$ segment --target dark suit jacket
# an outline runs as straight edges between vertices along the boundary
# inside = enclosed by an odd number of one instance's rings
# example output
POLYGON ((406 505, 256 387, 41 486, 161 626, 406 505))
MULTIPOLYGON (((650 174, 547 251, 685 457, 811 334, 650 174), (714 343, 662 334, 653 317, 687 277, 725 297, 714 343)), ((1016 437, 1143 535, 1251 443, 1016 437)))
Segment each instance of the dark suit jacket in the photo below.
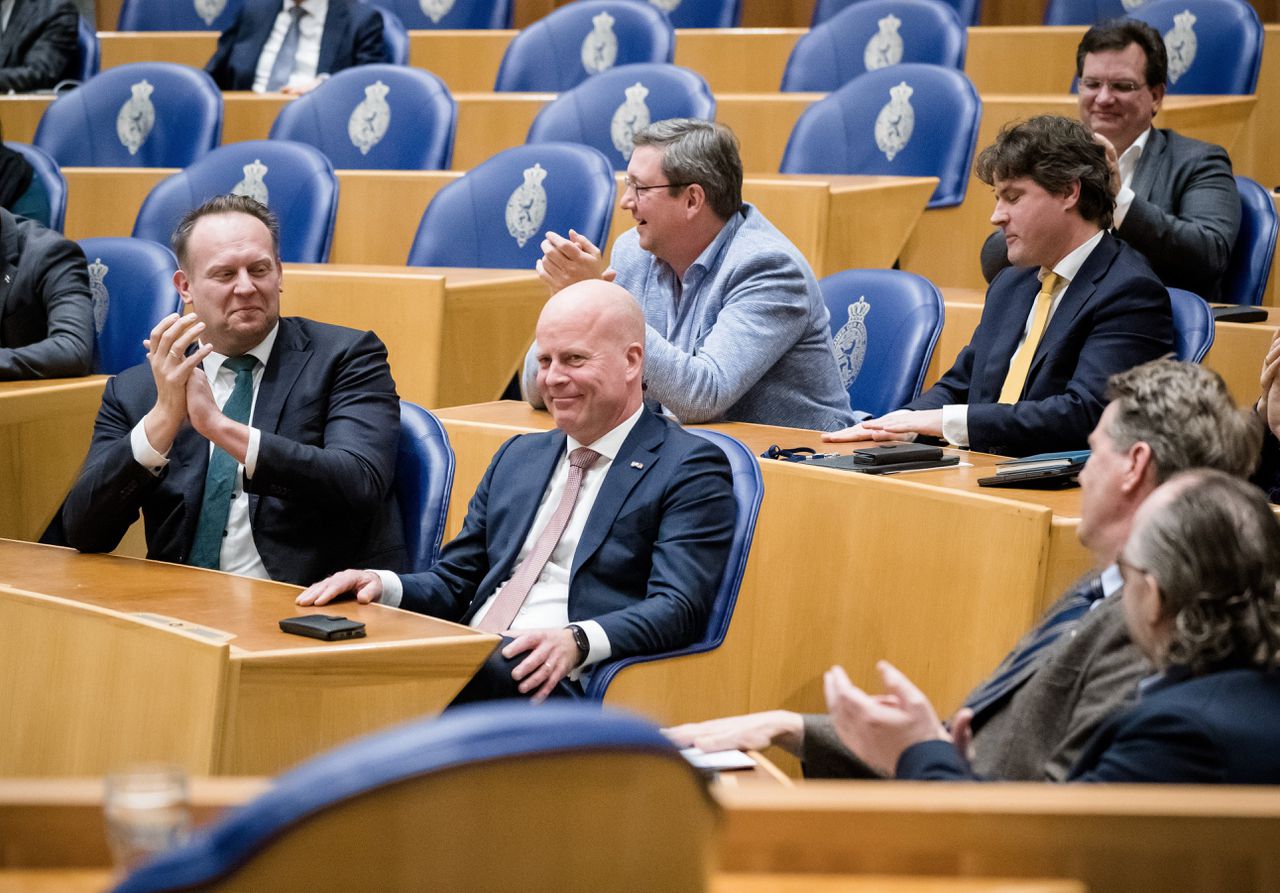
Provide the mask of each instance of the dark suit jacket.
POLYGON ((967 404, 971 449, 1012 456, 1083 448, 1104 407, 1105 384, 1110 376, 1173 351, 1174 341, 1169 295, 1138 252, 1106 233, 1064 292, 1032 359, 1028 379, 1020 400, 1012 405, 996 402, 1040 285, 1034 268, 1010 267, 1000 272, 989 288, 979 325, 950 371, 905 409, 936 409, 948 404, 967 404))
MULTIPOLYGON (((389 62, 383 39, 382 19, 377 9, 352 0, 329 0, 316 74, 331 74, 356 65, 389 62)), ((248 0, 234 22, 220 35, 215 52, 205 68, 222 90, 252 90, 259 58, 282 6, 279 0, 248 0)))
POLYGON ((61 81, 75 76, 77 53, 76 46, 78 15, 77 7, 68 0, 19 0, 15 4, 6 30, 0 36, 0 92, 26 92, 50 89, 61 81))
POLYGON ((79 246, 56 232, 0 208, 0 380, 68 377, 88 374, 91 369, 95 339, 92 301, 85 258, 79 246))
MULTIPOLYGON (((1257 784, 1280 784, 1280 752, 1274 744, 1280 735, 1280 674, 1247 669, 1219 671, 1190 679, 1173 671, 1150 686, 1136 705, 1110 719, 1090 742, 1069 775, 1068 781, 1257 784)), ((897 767, 897 778, 954 780, 974 777, 971 769, 947 742, 932 741, 913 745, 902 754, 897 767)))
MULTIPOLYGON (((974 719, 972 770, 981 777, 1013 781, 1063 781, 1092 736, 1107 719, 1132 701, 1138 680, 1151 671, 1148 663, 1129 639, 1118 592, 1105 599, 1048 648, 1044 649, 1024 682, 1007 697, 986 707, 974 719)), ((806 777, 869 777, 874 773, 841 744, 828 716, 805 716, 804 760, 806 777)), ((1007 667, 1002 663, 987 678, 1001 677, 1007 667)), ((1059 611, 1060 601, 1046 610, 1046 617, 1059 611)))
MULTIPOLYGON (((282 318, 275 345, 263 374, 251 422, 261 433, 255 476, 244 484, 250 499, 250 521, 256 546, 271 579, 305 585, 348 566, 405 567, 403 528, 391 493, 399 428, 399 406, 384 347, 376 335, 298 318, 282 318)), ((61 510, 67 543, 85 552, 113 550, 142 509, 150 558, 180 563, 187 561, 195 534, 208 462, 209 442, 188 425, 181 429, 171 449, 167 466, 156 476, 133 459, 129 434, 154 403, 156 392, 149 365, 141 363, 108 381, 86 463, 61 510)))
MULTIPOLYGON (((1228 155, 1221 147, 1182 136, 1165 128, 1153 130, 1136 168, 1131 186, 1136 196, 1116 235, 1144 255, 1164 285, 1189 290, 1211 301, 1220 300, 1220 280, 1227 268, 1239 228, 1241 207, 1228 155)), ((998 231, 986 240, 981 257, 984 275, 990 282, 998 271, 1009 264, 1002 232, 998 231)))
MULTIPOLYGON (((593 619, 606 631, 614 658, 667 650, 687 645, 703 631, 730 544, 736 513, 728 461, 720 449, 663 418, 644 411, 610 466, 574 555, 569 587, 568 615, 571 621, 593 619)), ((402 607, 466 624, 500 584, 508 579, 554 469, 564 456, 566 437, 559 430, 515 437, 499 448, 470 502, 464 526, 430 571, 404 576, 402 607)))

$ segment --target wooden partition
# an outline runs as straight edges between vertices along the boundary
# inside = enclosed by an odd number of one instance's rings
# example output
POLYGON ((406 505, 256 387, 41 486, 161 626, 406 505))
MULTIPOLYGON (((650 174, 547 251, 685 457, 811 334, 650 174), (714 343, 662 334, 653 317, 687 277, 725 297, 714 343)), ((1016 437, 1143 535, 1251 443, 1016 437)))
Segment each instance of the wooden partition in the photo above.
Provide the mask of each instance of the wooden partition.
POLYGON ((196 774, 270 774, 354 736, 444 708, 497 643, 495 637, 457 625, 379 605, 341 604, 340 613, 367 624, 368 638, 341 643, 321 642, 280 632, 279 618, 335 610, 298 608, 293 602, 299 587, 197 569, 4 540, 0 546, 0 711, 6 718, 6 734, 0 737, 0 776, 40 776, 102 773, 126 764, 152 761, 173 762, 196 774))
MULTIPOLYGON (((857 682, 872 684, 875 660, 886 656, 914 678, 944 711, 950 710, 1031 623, 1051 598, 1088 567, 1088 557, 1074 537, 1079 492, 1008 491, 996 498, 976 486, 976 478, 990 473, 994 457, 964 453, 973 466, 885 478, 762 460, 765 496, 743 585, 725 645, 710 653, 640 665, 618 674, 606 701, 634 708, 667 724, 778 706, 802 711, 822 709, 821 673, 834 663, 844 664, 857 682)), ((447 536, 459 530, 466 502, 498 445, 513 433, 550 427, 550 417, 513 402, 441 410, 457 459, 447 536)), ((771 444, 822 447, 815 432, 742 424, 710 426, 742 439, 757 455, 771 444)))
POLYGON ((790 790, 759 787, 718 788, 715 793, 727 812, 720 847, 721 868, 739 872, 798 872, 870 874, 908 872, 943 876, 982 877, 1075 878, 1093 893, 1260 893, 1280 889, 1280 795, 1268 788, 1091 785, 963 784, 856 782, 814 782, 790 790))

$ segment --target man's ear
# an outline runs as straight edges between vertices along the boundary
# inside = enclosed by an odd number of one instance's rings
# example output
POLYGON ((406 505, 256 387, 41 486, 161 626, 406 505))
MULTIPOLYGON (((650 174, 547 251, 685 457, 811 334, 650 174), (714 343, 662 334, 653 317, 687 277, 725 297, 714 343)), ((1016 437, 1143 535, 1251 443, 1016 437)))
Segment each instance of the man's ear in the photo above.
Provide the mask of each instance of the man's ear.
POLYGON ((694 217, 706 204, 706 195, 702 185, 694 183, 685 188, 685 205, 688 217, 694 217))
POLYGON ((1081 184, 1079 180, 1073 180, 1068 188, 1062 194, 1064 201, 1064 208, 1068 209, 1072 209, 1078 206, 1081 190, 1081 184))
POLYGON ((1129 466, 1121 481, 1121 486, 1125 493, 1133 493, 1145 485, 1153 489, 1156 485, 1156 468, 1154 462, 1154 455, 1150 445, 1142 441, 1137 441, 1131 445, 1126 454, 1129 466))
POLYGON ((184 308, 184 312, 190 312, 191 307, 190 288, 190 282, 186 274, 182 269, 177 269, 173 275, 173 283, 180 296, 184 308))

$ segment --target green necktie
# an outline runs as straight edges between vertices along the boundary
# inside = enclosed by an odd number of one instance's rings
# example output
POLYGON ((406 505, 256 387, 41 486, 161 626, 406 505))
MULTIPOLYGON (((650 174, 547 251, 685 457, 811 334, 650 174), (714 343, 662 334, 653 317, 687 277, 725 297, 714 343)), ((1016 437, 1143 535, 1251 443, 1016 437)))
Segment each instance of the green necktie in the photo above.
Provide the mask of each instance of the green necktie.
MULTIPOLYGON (((191 566, 219 569, 221 547, 224 536, 239 463, 236 459, 220 447, 215 446, 209 459, 200 514, 189 561, 191 566)), ((223 414, 232 420, 248 424, 253 394, 253 370, 258 361, 252 355, 228 358, 223 365, 235 373, 234 389, 222 408, 223 414)))

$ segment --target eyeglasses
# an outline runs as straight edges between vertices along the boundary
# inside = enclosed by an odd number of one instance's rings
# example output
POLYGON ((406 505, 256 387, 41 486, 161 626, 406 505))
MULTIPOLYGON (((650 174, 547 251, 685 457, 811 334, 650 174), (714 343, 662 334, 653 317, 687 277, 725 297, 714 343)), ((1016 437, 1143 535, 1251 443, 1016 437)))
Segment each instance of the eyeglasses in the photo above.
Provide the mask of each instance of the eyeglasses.
POLYGON ((631 190, 639 198, 641 194, 649 190, 664 188, 683 188, 692 184, 686 183, 672 183, 649 185, 639 185, 629 176, 624 176, 624 193, 631 190))
POLYGON ((1116 81, 1106 81, 1093 78, 1081 78, 1078 83, 1080 91, 1095 94, 1099 92, 1105 87, 1109 88, 1111 93, 1119 95, 1129 95, 1146 86, 1146 84, 1128 80, 1116 81))

